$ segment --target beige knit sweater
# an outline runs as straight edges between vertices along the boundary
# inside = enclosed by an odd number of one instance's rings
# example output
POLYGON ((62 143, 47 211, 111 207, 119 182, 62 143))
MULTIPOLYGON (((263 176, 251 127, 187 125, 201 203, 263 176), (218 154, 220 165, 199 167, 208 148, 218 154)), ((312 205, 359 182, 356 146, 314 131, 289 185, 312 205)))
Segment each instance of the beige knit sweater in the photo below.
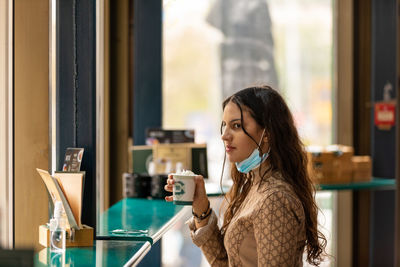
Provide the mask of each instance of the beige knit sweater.
POLYGON ((200 247, 211 266, 280 266, 302 266, 302 259, 305 243, 305 220, 304 211, 301 203, 289 184, 284 181, 278 173, 268 178, 259 187, 259 178, 256 177, 246 198, 234 216, 226 231, 224 239, 217 224, 217 215, 212 214, 207 225, 199 229, 195 229, 193 218, 188 222, 193 242, 200 247))

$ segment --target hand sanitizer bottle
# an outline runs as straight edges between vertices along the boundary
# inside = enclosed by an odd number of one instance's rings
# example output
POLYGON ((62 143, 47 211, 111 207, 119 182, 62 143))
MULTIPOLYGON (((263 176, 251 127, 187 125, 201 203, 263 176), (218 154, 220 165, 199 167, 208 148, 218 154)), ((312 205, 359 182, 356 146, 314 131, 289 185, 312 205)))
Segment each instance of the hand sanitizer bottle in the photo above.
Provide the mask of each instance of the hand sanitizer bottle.
POLYGON ((66 242, 66 233, 65 220, 63 216, 63 209, 62 202, 58 200, 55 204, 54 212, 54 216, 50 221, 50 251, 53 252, 61 253, 65 252, 66 242))

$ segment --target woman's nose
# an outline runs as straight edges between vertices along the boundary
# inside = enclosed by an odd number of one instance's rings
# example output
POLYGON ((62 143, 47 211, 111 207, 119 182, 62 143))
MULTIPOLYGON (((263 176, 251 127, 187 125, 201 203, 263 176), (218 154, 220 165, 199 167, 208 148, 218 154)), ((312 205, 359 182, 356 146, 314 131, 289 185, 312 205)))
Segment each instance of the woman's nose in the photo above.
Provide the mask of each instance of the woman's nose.
POLYGON ((224 142, 225 141, 229 140, 231 138, 231 134, 230 134, 228 129, 226 127, 221 136, 221 138, 224 142))

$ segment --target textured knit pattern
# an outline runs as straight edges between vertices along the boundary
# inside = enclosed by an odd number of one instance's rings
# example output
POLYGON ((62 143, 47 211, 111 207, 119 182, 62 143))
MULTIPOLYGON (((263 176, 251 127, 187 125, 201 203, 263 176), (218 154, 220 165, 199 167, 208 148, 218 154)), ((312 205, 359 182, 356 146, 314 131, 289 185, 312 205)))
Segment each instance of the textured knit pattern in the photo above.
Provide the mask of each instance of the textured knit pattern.
POLYGON ((268 179, 260 185, 255 181, 246 198, 234 216, 226 232, 224 241, 217 224, 217 216, 213 213, 207 225, 195 231, 194 220, 190 221, 189 225, 193 242, 200 247, 211 266, 302 266, 302 259, 305 243, 305 220, 303 207, 290 185, 283 181, 280 175, 276 174, 268 179))

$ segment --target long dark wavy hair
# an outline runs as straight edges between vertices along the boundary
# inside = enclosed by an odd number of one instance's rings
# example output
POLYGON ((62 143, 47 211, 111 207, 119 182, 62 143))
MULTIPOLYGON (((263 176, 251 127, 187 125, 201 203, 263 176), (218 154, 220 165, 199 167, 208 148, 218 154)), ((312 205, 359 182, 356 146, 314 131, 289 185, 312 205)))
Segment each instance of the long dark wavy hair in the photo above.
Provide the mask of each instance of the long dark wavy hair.
MULTIPOLYGON (((242 129, 258 146, 258 142, 251 137, 243 127, 243 110, 247 110, 260 127, 266 129, 266 135, 268 139, 270 150, 268 169, 260 171, 261 181, 267 178, 265 174, 273 172, 279 172, 285 181, 291 185, 295 193, 302 203, 305 215, 307 261, 311 264, 319 266, 325 254, 325 249, 327 241, 323 234, 318 229, 318 225, 317 218, 318 208, 315 202, 315 189, 307 171, 307 167, 308 161, 304 146, 299 137, 291 112, 280 94, 269 86, 263 85, 264 86, 249 87, 242 90, 227 98, 223 103, 223 110, 229 102, 235 103, 239 108, 241 113, 242 129)), ((224 234, 235 213, 238 209, 246 197, 252 185, 251 180, 245 174, 238 172, 234 164, 231 165, 231 177, 233 181, 233 185, 227 195, 227 206, 224 216, 224 221, 221 231, 224 234)), ((225 152, 224 165, 226 157, 225 152)))

